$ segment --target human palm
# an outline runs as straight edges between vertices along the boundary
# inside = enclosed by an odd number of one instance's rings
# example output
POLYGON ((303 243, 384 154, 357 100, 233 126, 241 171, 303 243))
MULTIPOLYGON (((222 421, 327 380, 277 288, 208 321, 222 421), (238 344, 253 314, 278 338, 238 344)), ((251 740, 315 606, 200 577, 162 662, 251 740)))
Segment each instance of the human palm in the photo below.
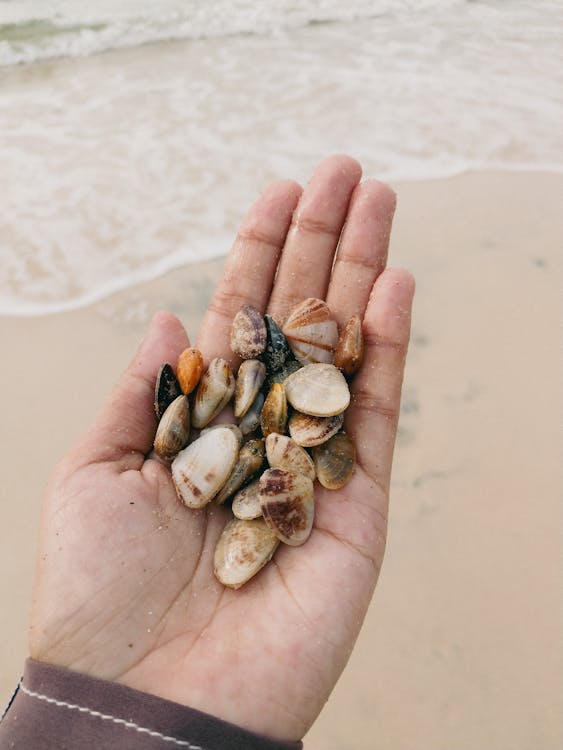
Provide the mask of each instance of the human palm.
POLYGON ((404 363, 409 334, 413 282, 407 271, 384 270, 395 196, 385 185, 372 181, 360 183, 360 165, 347 157, 332 157, 322 162, 305 191, 289 180, 270 185, 246 216, 196 342, 207 360, 220 355, 237 364, 228 344, 229 323, 242 304, 249 303, 282 319, 292 305, 309 296, 325 298, 341 328, 355 312, 364 315, 365 361, 352 383, 352 399, 344 424, 357 446, 357 466, 351 481, 337 493, 316 486, 316 517, 311 537, 300 550, 280 545, 272 562, 240 590, 225 589, 213 576, 213 551, 227 518, 227 510, 212 503, 203 510, 186 509, 177 499, 169 469, 149 454, 157 425, 152 406, 156 371, 165 360, 173 363, 189 342, 179 321, 168 312, 156 315, 144 341, 95 424, 59 466, 48 487, 43 511, 30 636, 31 655, 37 659, 121 683, 207 712, 244 727, 280 739, 301 739, 320 711, 347 660, 360 629, 381 565, 385 542, 389 480, 404 363))

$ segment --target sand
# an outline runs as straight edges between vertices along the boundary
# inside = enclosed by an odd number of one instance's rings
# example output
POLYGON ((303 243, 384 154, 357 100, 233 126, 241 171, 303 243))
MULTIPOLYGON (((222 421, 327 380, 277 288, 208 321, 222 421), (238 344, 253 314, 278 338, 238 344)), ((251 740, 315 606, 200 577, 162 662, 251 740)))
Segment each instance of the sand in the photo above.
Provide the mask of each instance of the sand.
MULTIPOLYGON (((560 521, 558 464, 561 366, 559 344, 563 176, 549 174, 473 173, 445 180, 395 185, 400 200, 392 243, 392 264, 412 268, 419 284, 392 487, 392 510, 387 554, 374 601, 354 653, 327 706, 306 739, 306 750, 428 749, 554 750, 563 744, 559 701, 561 694, 560 521)), ((188 267, 75 312, 32 319, 0 318, 2 349, 2 462, 0 618, 0 700, 7 699, 19 676, 26 651, 26 631, 40 495, 51 467, 87 424, 134 351, 152 313, 161 307, 175 311, 194 335, 223 263, 215 261, 188 267)))

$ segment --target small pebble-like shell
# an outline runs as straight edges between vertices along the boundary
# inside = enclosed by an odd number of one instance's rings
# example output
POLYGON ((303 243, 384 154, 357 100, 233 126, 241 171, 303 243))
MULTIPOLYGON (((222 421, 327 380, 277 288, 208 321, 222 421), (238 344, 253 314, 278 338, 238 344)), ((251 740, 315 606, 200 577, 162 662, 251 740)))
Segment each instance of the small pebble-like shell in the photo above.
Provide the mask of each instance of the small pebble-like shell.
POLYGON ((200 429, 206 426, 224 407, 232 397, 235 387, 235 380, 229 364, 223 358, 215 358, 210 363, 208 369, 201 378, 197 391, 192 412, 192 423, 194 427, 200 429))
POLYGON ((343 413, 330 417, 317 417, 300 413, 295 411, 290 418, 289 423, 289 432, 293 440, 299 445, 305 447, 311 447, 319 445, 325 442, 343 427, 344 415, 343 413))
POLYGON ((268 392, 274 383, 279 383, 283 384, 289 375, 302 368, 302 365, 292 357, 285 362, 281 369, 273 373, 269 373, 266 382, 268 392))
POLYGON ((161 419, 158 426, 154 442, 154 450, 163 459, 170 460, 181 450, 186 446, 189 439, 190 429, 190 411, 188 398, 184 395, 180 395, 169 405, 161 419))
POLYGON ((200 380, 203 369, 203 358, 201 352, 195 348, 186 348, 180 355, 177 366, 177 377, 183 392, 187 395, 192 392, 200 380))
POLYGON ((239 418, 244 416, 254 401, 266 377, 266 367, 264 363, 254 359, 250 359, 242 362, 238 371, 235 389, 234 417, 239 418))
POLYGON ((238 425, 227 423, 221 423, 202 429, 200 433, 200 437, 204 435, 213 430, 221 429, 226 428, 232 431, 236 438, 238 442, 240 448, 243 442, 243 434, 238 425))
POLYGON ((259 479, 256 479, 238 491, 233 499, 232 506, 232 510, 235 517, 246 520, 249 520, 260 517, 262 513, 260 505, 259 486, 259 479))
POLYGON ((345 432, 339 432, 323 444, 313 448, 313 457, 318 479, 321 485, 328 489, 334 490, 339 489, 347 483, 353 473, 356 462, 356 453, 355 446, 351 438, 345 432))
POLYGON ((254 520, 242 520, 234 517, 225 527, 215 549, 214 560, 214 571, 217 578, 223 585, 235 589, 239 588, 261 570, 272 557, 280 542, 261 517, 254 520))
POLYGON ((268 462, 271 468, 278 468, 283 469, 308 476, 311 480, 315 480, 315 466, 309 454, 291 438, 286 436, 275 433, 271 433, 266 439, 266 451, 268 462))
POLYGON ((216 497, 215 502, 221 505, 248 480, 261 469, 265 456, 265 447, 263 439, 251 440, 244 444, 240 450, 237 461, 226 483, 216 497))
POLYGON ((260 502, 263 516, 267 524, 281 541, 292 546, 298 546, 304 543, 311 533, 314 516, 314 495, 313 482, 307 476, 276 468, 265 471, 260 479, 260 502))
POLYGON ((260 421, 262 432, 265 437, 274 432, 281 434, 285 432, 288 414, 287 405, 287 401, 284 386, 278 383, 273 385, 264 403, 261 413, 260 421))
POLYGON ((200 437, 178 454, 172 463, 171 468, 173 481, 179 497, 185 505, 191 508, 202 508, 220 491, 230 475, 237 459, 239 451, 238 441, 234 433, 229 428, 217 428, 200 437))
POLYGON ((342 371, 348 377, 354 374, 360 367, 363 359, 364 351, 364 341, 362 329, 362 322, 359 315, 355 315, 349 320, 342 333, 335 351, 334 358, 334 365, 342 371))
POLYGON ((324 301, 316 298, 308 298, 294 307, 290 313, 282 329, 295 356, 304 365, 317 362, 332 363, 335 349, 338 339, 338 329, 336 321, 332 319, 330 310, 324 301))
POLYGON ((230 335, 230 344, 232 351, 240 356, 244 359, 253 359, 258 357, 264 352, 266 344, 266 327, 263 316, 260 312, 250 305, 245 305, 241 309, 235 316, 232 323, 230 335))
POLYGON ((245 436, 255 431, 260 425, 260 417, 265 398, 264 394, 258 393, 253 403, 239 423, 239 427, 243 435, 245 436))
POLYGON ((264 353, 264 358, 269 374, 281 369, 288 358, 292 354, 286 338, 273 318, 266 314, 264 318, 267 331, 267 338, 266 347, 264 353))
POLYGON ((171 365, 165 362, 161 367, 156 378, 155 391, 155 399, 154 404, 157 417, 160 420, 168 407, 176 398, 182 394, 182 390, 171 365))
POLYGON ((348 407, 350 400, 350 394, 347 382, 341 372, 331 364, 311 364, 300 369, 287 378, 284 385, 288 402, 298 411, 315 416, 331 416, 342 412, 348 407))

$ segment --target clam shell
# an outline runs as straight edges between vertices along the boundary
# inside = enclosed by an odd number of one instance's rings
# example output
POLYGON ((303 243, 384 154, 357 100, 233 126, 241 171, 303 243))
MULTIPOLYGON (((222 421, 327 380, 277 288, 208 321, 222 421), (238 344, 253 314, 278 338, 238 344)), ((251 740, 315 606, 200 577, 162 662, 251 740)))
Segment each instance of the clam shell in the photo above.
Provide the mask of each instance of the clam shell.
POLYGON ((235 396, 234 415, 237 419, 243 417, 254 401, 266 377, 266 367, 264 363, 254 359, 242 361, 237 376, 235 390, 235 396))
POLYGON ((203 358, 201 352, 195 348, 186 348, 180 355, 177 366, 177 377, 183 392, 187 395, 192 392, 200 380, 203 369, 203 358))
POLYGON ((191 508, 203 508, 220 491, 230 475, 237 459, 239 451, 238 441, 233 431, 227 428, 217 428, 201 436, 178 454, 172 463, 171 468, 173 481, 180 500, 187 506, 191 508))
POLYGON ((332 363, 335 348, 338 341, 338 330, 336 322, 332 319, 330 311, 326 303, 322 300, 314 298, 308 298, 293 308, 282 329, 297 360, 305 365, 317 362, 332 363))
POLYGON ((364 351, 364 341, 362 329, 362 322, 360 316, 356 315, 349 320, 344 329, 337 345, 334 356, 334 365, 342 371, 348 377, 354 374, 360 367, 363 359, 364 351))
POLYGON ((288 414, 287 405, 287 401, 284 386, 278 383, 272 386, 262 408, 260 420, 262 432, 265 437, 274 432, 281 434, 285 432, 288 414))
POLYGON ((311 447, 319 445, 325 442, 329 439, 342 428, 344 420, 343 413, 330 417, 317 417, 300 413, 301 412, 294 412, 289 421, 289 432, 293 440, 299 445, 305 447, 311 447))
POLYGON ((260 417, 265 398, 264 394, 258 393, 253 403, 239 423, 239 427, 241 431, 242 435, 246 436, 256 430, 260 425, 260 417))
POLYGON ((210 363, 208 369, 201 378, 197 391, 193 407, 192 418, 193 427, 200 429, 206 426, 224 407, 233 395, 235 387, 235 380, 229 364, 223 358, 215 358, 210 363))
POLYGON ((286 361, 291 355, 291 350, 286 338, 273 318, 266 314, 264 317, 267 331, 267 338, 266 347, 263 355, 267 366, 268 372, 272 373, 281 369, 286 361))
POLYGON ((232 431, 238 441, 239 449, 242 445, 243 441, 243 434, 238 425, 227 423, 221 423, 204 428, 200 433, 200 437, 214 430, 226 428, 232 431))
POLYGON ((219 504, 223 503, 249 479, 261 469, 265 456, 265 447, 263 439, 255 439, 247 442, 240 450, 237 461, 226 483, 216 497, 215 502, 219 504))
POLYGON ((286 436, 275 433, 271 433, 266 439, 265 443, 268 462, 271 468, 279 468, 308 476, 313 482, 315 478, 315 466, 309 454, 291 438, 286 436))
POLYGON ((323 487, 333 490, 339 489, 347 483, 353 473, 356 463, 356 453, 355 446, 351 438, 344 432, 339 432, 323 444, 313 448, 313 457, 318 479, 323 487))
POLYGON ((266 326, 262 314, 255 308, 250 305, 245 305, 241 309, 235 316, 232 323, 230 335, 230 345, 233 352, 239 355, 244 359, 251 359, 256 358, 261 355, 265 348, 266 344, 266 326))
POLYGON ((168 407, 178 396, 182 395, 182 390, 171 365, 165 362, 161 367, 157 375, 155 387, 155 397, 154 404, 157 417, 160 420, 168 407))
POLYGON ((259 488, 259 479, 256 479, 238 491, 233 499, 232 506, 232 510, 235 517, 246 520, 249 520, 260 517, 262 513, 260 505, 259 488))
POLYGON ((309 415, 327 417, 343 412, 348 406, 350 402, 350 392, 345 378, 337 368, 329 364, 311 364, 300 369, 288 377, 284 383, 287 399, 296 410, 309 415))
POLYGON ((180 395, 169 405, 161 419, 158 426, 154 442, 154 451, 163 459, 170 460, 181 450, 187 445, 189 439, 190 429, 190 411, 188 398, 184 395, 180 395))
POLYGON ((311 533, 314 516, 314 493, 312 480, 307 476, 276 468, 265 471, 259 480, 260 494, 260 503, 264 520, 281 541, 292 546, 298 546, 304 543, 311 533))
POLYGON ((224 585, 231 588, 238 589, 263 568, 272 557, 280 542, 261 517, 254 520, 242 520, 234 517, 226 526, 217 544, 214 556, 214 573, 218 580, 224 585))

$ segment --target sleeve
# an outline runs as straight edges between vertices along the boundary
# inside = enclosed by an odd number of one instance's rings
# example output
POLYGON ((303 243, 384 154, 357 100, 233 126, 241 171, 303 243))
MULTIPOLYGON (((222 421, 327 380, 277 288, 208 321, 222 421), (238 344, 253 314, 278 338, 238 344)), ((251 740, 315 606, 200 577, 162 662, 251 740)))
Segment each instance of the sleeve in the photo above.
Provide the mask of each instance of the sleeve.
POLYGON ((173 750, 178 747, 187 750, 301 750, 302 742, 282 742, 258 735, 199 711, 135 690, 123 685, 98 679, 65 669, 27 659, 25 672, 0 724, 0 750, 90 750, 94 748, 114 748, 118 750, 173 750))

